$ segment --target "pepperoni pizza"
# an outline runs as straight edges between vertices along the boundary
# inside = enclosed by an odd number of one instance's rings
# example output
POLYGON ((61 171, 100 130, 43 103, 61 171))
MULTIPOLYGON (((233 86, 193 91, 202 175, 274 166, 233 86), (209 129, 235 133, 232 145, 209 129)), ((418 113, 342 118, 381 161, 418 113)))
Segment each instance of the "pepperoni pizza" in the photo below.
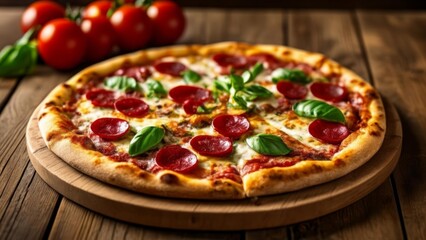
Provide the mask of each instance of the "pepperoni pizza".
POLYGON ((234 199, 275 194, 296 190, 333 180, 346 174, 368 161, 381 146, 385 132, 385 113, 380 97, 375 89, 356 74, 322 55, 282 46, 266 45, 252 45, 241 43, 228 42, 209 45, 174 46, 147 50, 117 57, 87 68, 53 90, 42 103, 39 115, 39 125, 44 141, 51 150, 71 166, 90 176, 111 184, 143 193, 170 197, 208 199, 234 199))

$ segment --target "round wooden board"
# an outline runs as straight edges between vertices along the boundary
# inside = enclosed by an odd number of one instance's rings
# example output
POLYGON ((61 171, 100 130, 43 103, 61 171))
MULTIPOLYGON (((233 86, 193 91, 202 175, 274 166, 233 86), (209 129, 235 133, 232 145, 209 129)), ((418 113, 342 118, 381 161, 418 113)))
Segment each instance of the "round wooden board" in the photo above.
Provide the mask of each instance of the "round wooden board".
POLYGON ((68 165, 47 148, 39 132, 36 115, 37 108, 33 114, 27 126, 27 145, 29 156, 34 167, 43 180, 61 194, 75 202, 95 211, 110 217, 134 223, 152 226, 180 229, 209 230, 242 230, 266 228, 281 226, 315 218, 340 209, 360 199, 379 186, 392 172, 400 156, 402 139, 402 130, 400 120, 394 107, 385 102, 385 107, 387 111, 387 124, 388 128, 383 145, 377 154, 363 166, 343 177, 327 183, 290 193, 253 199, 225 201, 214 201, 170 199, 145 195, 125 190, 99 181, 81 173, 68 165))

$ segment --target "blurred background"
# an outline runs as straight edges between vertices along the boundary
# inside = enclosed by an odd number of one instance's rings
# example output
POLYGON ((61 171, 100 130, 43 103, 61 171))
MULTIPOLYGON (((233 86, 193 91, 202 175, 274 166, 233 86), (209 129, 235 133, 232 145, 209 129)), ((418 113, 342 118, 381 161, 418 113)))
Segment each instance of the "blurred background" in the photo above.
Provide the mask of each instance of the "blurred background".
MULTIPOLYGON (((373 9, 377 8, 384 9, 426 9, 426 0, 261 0, 263 1, 255 0, 174 0, 180 5, 186 7, 217 7, 240 8, 319 8, 326 9, 359 8, 373 9)), ((35 0, 0 0, 0 5, 5 6, 21 6, 28 5, 35 0)), ((87 5, 91 0, 59 0, 57 1, 65 5, 69 1, 72 5, 87 5)))

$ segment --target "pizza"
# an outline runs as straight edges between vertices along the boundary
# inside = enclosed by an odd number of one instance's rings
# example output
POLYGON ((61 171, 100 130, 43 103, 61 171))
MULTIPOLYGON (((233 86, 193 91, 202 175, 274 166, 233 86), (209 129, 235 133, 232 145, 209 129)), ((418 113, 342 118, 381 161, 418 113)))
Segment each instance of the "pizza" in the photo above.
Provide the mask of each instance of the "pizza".
POLYGON ((71 166, 85 174, 104 182, 144 194, 177 198, 210 199, 237 199, 284 193, 320 184, 341 177, 367 162, 379 149, 383 141, 386 129, 384 108, 378 92, 359 76, 323 55, 283 46, 269 45, 253 45, 235 42, 224 42, 215 44, 174 46, 144 50, 114 58, 86 68, 53 90, 41 104, 38 119, 38 125, 44 140, 49 149, 71 166))

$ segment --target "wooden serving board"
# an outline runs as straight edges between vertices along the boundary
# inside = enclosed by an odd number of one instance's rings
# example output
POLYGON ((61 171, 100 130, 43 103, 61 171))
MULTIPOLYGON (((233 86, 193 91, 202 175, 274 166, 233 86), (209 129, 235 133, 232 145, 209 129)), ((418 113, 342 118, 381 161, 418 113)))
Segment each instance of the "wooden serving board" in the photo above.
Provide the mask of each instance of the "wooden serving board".
POLYGON ((99 181, 81 173, 68 165, 47 148, 39 132, 36 115, 39 110, 35 110, 28 124, 26 134, 28 154, 34 167, 43 180, 58 192, 71 200, 92 210, 113 218, 145 225, 181 229, 208 230, 243 230, 276 227, 315 218, 340 209, 360 199, 376 188, 387 179, 393 170, 400 156, 402 139, 402 129, 399 117, 394 107, 385 102, 387 117, 387 132, 382 147, 374 157, 364 165, 347 175, 343 177, 330 182, 298 191, 284 194, 243 200, 221 201, 213 201, 172 199, 150 196, 125 190, 99 181))

